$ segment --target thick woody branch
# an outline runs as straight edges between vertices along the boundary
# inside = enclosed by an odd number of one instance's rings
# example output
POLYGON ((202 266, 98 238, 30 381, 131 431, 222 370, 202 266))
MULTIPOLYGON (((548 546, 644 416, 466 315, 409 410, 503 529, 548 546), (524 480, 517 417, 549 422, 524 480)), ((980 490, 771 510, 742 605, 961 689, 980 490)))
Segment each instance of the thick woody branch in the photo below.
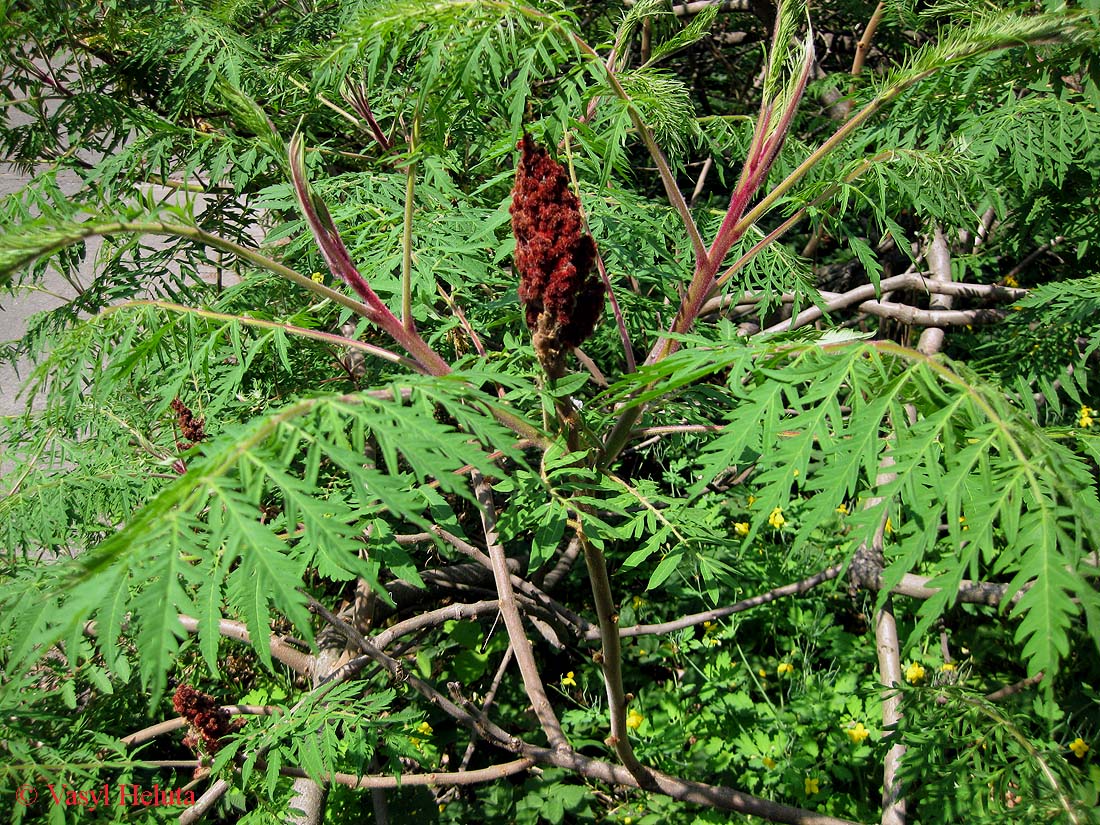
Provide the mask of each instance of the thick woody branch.
MULTIPOLYGON (((900 720, 901 696, 895 687, 901 683, 900 645, 891 595, 887 596, 874 616, 875 635, 880 681, 886 688, 883 697, 883 727, 887 730, 894 728, 900 720)), ((881 825, 905 825, 906 803, 900 778, 905 745, 897 741, 897 733, 890 733, 895 740, 883 761, 884 770, 881 825)), ((884 547, 889 508, 884 508, 870 544, 864 543, 858 549, 850 564, 849 577, 853 588, 869 580, 878 580, 884 566, 884 547)), ((888 445, 880 464, 875 485, 880 488, 891 483, 896 477, 894 470, 895 462, 888 445)), ((882 504, 884 497, 874 496, 864 503, 864 509, 869 510, 882 504)))
MULTIPOLYGON (((950 249, 941 227, 937 224, 934 231, 934 236, 925 256, 934 281, 944 283, 952 280, 950 249)), ((933 355, 941 350, 944 338, 944 330, 939 327, 929 327, 922 332, 917 347, 918 351, 926 355, 933 355)), ((929 302, 929 311, 943 311, 952 309, 953 297, 948 295, 933 295, 929 302)))
MULTIPOLYGON (((884 293, 908 289, 918 290, 929 295, 949 295, 985 300, 1020 300, 1030 294, 1028 289, 986 284, 977 284, 962 282, 942 282, 918 272, 911 271, 880 280, 880 291, 884 293)), ((848 292, 839 293, 822 290, 819 294, 825 299, 827 311, 832 311, 832 307, 842 308, 875 297, 874 285, 864 284, 848 292)), ((711 314, 732 305, 739 309, 751 309, 761 301, 764 296, 751 292, 715 296, 704 305, 703 314, 711 314)), ((783 293, 780 298, 784 304, 793 303, 796 296, 792 293, 783 293)), ((816 316, 806 320, 815 320, 823 314, 818 310, 816 316)))
POLYGON ((495 506, 490 486, 479 472, 475 471, 470 474, 478 504, 486 543, 499 599, 500 612, 505 624, 525 689, 533 709, 543 728, 551 747, 555 749, 569 749, 568 742, 546 693, 544 682, 539 674, 532 651, 518 608, 504 549, 499 540, 495 520, 495 506))
MULTIPOLYGON (((323 783, 336 784, 356 790, 379 789, 396 789, 409 786, 423 787, 454 786, 464 786, 496 781, 530 769, 535 763, 534 759, 525 757, 512 761, 478 769, 453 772, 435 772, 422 774, 404 773, 399 776, 387 775, 373 775, 361 776, 339 772, 323 774, 319 778, 323 783)), ((201 766, 200 760, 173 760, 147 763, 158 767, 197 768, 201 766)), ((286 766, 279 769, 279 775, 298 778, 308 778, 307 772, 299 767, 286 766)), ((263 760, 257 760, 256 765, 261 771, 268 766, 263 760)))
MULTIPOLYGON (((541 764, 553 765, 567 769, 594 780, 631 787, 640 787, 638 781, 626 768, 586 757, 574 751, 533 746, 513 736, 478 713, 468 709, 447 698, 426 681, 407 671, 402 664, 380 650, 353 627, 338 617, 314 599, 308 596, 310 609, 342 633, 366 655, 384 667, 396 682, 407 684, 451 717, 508 750, 541 764)), ((729 788, 685 780, 654 772, 655 789, 676 799, 704 806, 757 815, 777 822, 795 825, 857 825, 849 821, 768 801, 729 788)))
POLYGON ((951 310, 947 309, 923 309, 888 301, 867 301, 859 305, 859 311, 868 314, 891 319, 907 325, 933 327, 956 326, 996 323, 1007 317, 1009 313, 1005 310, 993 309, 951 310))
POLYGON ((449 699, 426 681, 406 670, 402 663, 382 651, 354 627, 341 619, 314 598, 307 595, 309 609, 341 633, 368 658, 383 667, 395 682, 407 684, 445 713, 467 727, 508 746, 513 750, 517 750, 521 743, 505 731, 484 718, 478 717, 449 699))
MULTIPOLYGON (((887 686, 900 685, 902 675, 900 665, 900 646, 893 609, 892 597, 888 597, 882 607, 875 615, 876 647, 878 655, 880 677, 887 686)), ((881 825, 906 825, 906 804, 900 779, 902 762, 905 752, 905 745, 896 741, 888 751, 885 760, 881 825)), ((900 718, 901 695, 897 690, 886 692, 883 698, 883 727, 896 725, 900 718)))
MULTIPOLYGON (((562 605, 536 586, 519 576, 512 573, 510 580, 513 588, 532 603, 545 610, 557 620, 574 629, 583 630, 591 626, 587 620, 562 605)), ((457 550, 474 559, 485 568, 491 571, 493 568, 491 559, 478 548, 441 528, 435 527, 433 532, 457 550)), ((513 560, 508 560, 509 569, 513 566, 513 560)))
MULTIPOLYGON (((773 822, 791 825, 857 825, 850 821, 769 801, 728 788, 678 778, 656 771, 650 771, 655 790, 675 799, 707 807, 753 815, 773 822)), ((589 758, 575 751, 566 753, 527 746, 520 751, 540 764, 552 765, 570 770, 588 778, 608 783, 630 787, 642 787, 634 776, 624 767, 589 758)))
MULTIPOLYGON (((894 308, 905 306, 875 301, 876 289, 873 284, 865 284, 844 293, 821 293, 825 301, 823 309, 817 306, 807 308, 794 317, 768 327, 764 333, 776 333, 796 329, 818 320, 826 313, 831 313, 857 304, 861 311, 885 316, 917 325, 934 325, 968 324, 999 320, 1006 314, 998 310, 970 310, 965 313, 987 313, 981 316, 967 315, 956 316, 939 314, 945 310, 916 310, 910 306, 905 308, 924 315, 913 315, 908 318, 902 317, 903 311, 894 308)), ((904 289, 918 289, 933 293, 991 299, 1018 300, 1027 295, 1027 290, 996 286, 941 282, 930 280, 917 273, 906 273, 880 281, 878 293, 904 289)))
MULTIPOLYGON (((997 606, 1001 605, 1008 591, 1008 585, 1002 583, 966 580, 961 580, 955 600, 959 602, 997 606)), ((905 574, 901 581, 891 592, 895 594, 921 599, 933 598, 941 589, 929 586, 932 578, 911 574, 905 574)), ((1033 584, 1029 582, 1012 596, 1009 603, 1015 604, 1033 584)), ((870 581, 864 581, 863 584, 873 589, 881 589, 881 575, 870 581)))
MULTIPOLYGON (((186 809, 179 817, 179 825, 192 825, 202 819, 216 803, 232 786, 224 779, 218 779, 196 800, 194 805, 186 809)), ((311 674, 317 684, 307 697, 303 698, 288 711, 293 714, 307 701, 319 701, 331 690, 356 673, 358 669, 341 668, 323 676, 317 673, 317 660, 314 660, 311 674)), ((270 748, 271 744, 258 748, 257 758, 262 758, 270 748)), ((327 654, 319 658, 323 662, 328 660, 327 654)), ((314 605, 316 601, 307 596, 314 605)), ((326 610, 328 616, 333 615, 326 610)), ((318 813, 322 809, 317 807, 318 813)))

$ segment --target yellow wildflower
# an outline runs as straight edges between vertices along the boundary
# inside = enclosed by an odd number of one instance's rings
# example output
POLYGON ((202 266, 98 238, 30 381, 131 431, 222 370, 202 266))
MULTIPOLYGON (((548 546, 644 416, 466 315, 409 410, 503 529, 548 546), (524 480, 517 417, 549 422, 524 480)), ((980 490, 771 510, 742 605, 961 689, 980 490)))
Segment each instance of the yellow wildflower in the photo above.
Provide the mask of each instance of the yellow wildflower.
POLYGON ((777 765, 776 761, 770 757, 764 757, 762 761, 765 767, 769 770, 774 769, 777 765))
POLYGON ((427 721, 423 721, 417 726, 416 731, 420 734, 426 736, 430 736, 433 732, 433 728, 427 721))
POLYGON ((863 743, 868 737, 870 733, 861 721, 853 725, 849 725, 844 732, 854 744, 858 745, 863 743))
POLYGON ((806 795, 811 795, 819 792, 819 780, 816 778, 805 778, 804 785, 806 795))
POLYGON ((634 610, 637 611, 645 604, 645 600, 638 596, 634 596, 632 600, 632 605, 634 610))
POLYGON ((758 498, 754 495, 749 495, 747 499, 747 503, 750 508, 756 501, 757 499, 758 498))
POLYGON ((626 726, 632 730, 637 730, 642 724, 645 718, 641 713, 634 709, 631 709, 628 714, 626 721, 626 726))
POLYGON ((324 275, 319 271, 315 271, 310 276, 311 280, 317 283, 323 283, 324 279, 324 275))
POLYGON ((793 665, 789 663, 783 662, 778 665, 777 670, 777 675, 782 676, 787 675, 793 673, 794 669, 793 665))
POLYGON ((560 680, 561 687, 564 688, 571 686, 575 686, 578 684, 575 680, 573 671, 568 671, 560 680))
POLYGON ((849 514, 849 510, 846 504, 842 502, 836 509, 836 512, 841 515, 845 515, 849 514))
POLYGON ((1004 279, 1004 286, 1011 288, 1019 288, 1019 283, 1016 277, 1011 274, 1007 274, 1004 279))
POLYGON ((800 474, 800 470, 796 468, 794 469, 793 470, 793 477, 798 477, 800 474))
POLYGON ((1078 426, 1084 428, 1089 428, 1093 425, 1097 411, 1087 406, 1083 405, 1079 411, 1078 426))
POLYGON ((633 817, 628 816, 623 819, 623 821, 624 825, 632 825, 633 821, 633 817))
POLYGON ((786 522, 781 507, 776 506, 769 516, 768 521, 769 525, 777 529, 782 528, 786 522))
POLYGON ((1068 746, 1077 758, 1082 758, 1090 749, 1089 745, 1080 737, 1078 737, 1068 746))
POLYGON ((957 670, 957 666, 953 663, 945 663, 940 668, 942 672, 954 672, 957 670))
POLYGON ((767 675, 767 671, 763 668, 759 668, 758 671, 758 675, 761 677, 766 677, 767 675))
POLYGON ((908 665, 905 674, 906 679, 912 684, 916 684, 924 679, 925 675, 925 670, 921 664, 917 662, 913 662, 908 665))
POLYGON ((884 527, 884 534, 889 535, 893 533, 893 528, 892 521, 889 516, 886 520, 884 527))
POLYGON ((750 528, 750 524, 747 522, 736 522, 734 526, 735 533, 739 536, 744 537, 748 535, 750 528))
POLYGON ((963 516, 959 516, 959 523, 961 526, 961 530, 965 531, 969 530, 969 526, 966 525, 966 518, 963 516))

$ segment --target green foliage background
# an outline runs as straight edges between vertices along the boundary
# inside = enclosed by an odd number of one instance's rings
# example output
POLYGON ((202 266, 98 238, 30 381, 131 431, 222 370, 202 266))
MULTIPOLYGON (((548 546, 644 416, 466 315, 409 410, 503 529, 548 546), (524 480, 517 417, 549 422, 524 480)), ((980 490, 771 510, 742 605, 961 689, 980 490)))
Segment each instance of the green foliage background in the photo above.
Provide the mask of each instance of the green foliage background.
MULTIPOLYGON (((277 706, 281 714, 252 717, 213 765, 234 787, 211 816, 240 823, 284 819, 291 795, 290 765, 312 776, 457 770, 471 733, 380 668, 322 691, 271 654, 271 635, 322 645, 332 632, 309 609, 313 599, 336 612, 372 591, 373 632, 445 604, 497 598, 490 578, 463 589, 437 575, 467 562, 438 530, 485 548, 470 468, 492 480, 502 545, 535 585, 559 564, 578 528, 607 557, 620 628, 679 621, 832 569, 817 587, 744 610, 624 639, 623 663, 637 757, 662 771, 854 821, 879 820, 885 756, 895 741, 909 746, 902 768, 912 822, 1094 821, 1097 796, 1100 501, 1100 397, 1090 377, 1100 351, 1100 32, 1098 4, 886 3, 866 70, 849 75, 854 43, 875 5, 837 1, 811 8, 819 72, 799 104, 796 79, 807 18, 790 4, 779 16, 781 52, 768 64, 769 14, 710 10, 687 21, 657 0, 591 5, 485 0, 46 2, 0 5, 5 158, 35 177, 0 206, 0 284, 9 296, 40 289, 51 267, 75 287, 72 301, 38 316, 4 355, 34 362, 24 393, 35 409, 0 421, 5 467, 0 504, 0 795, 14 822, 169 820, 179 813, 20 804, 20 785, 185 784, 188 775, 149 763, 189 757, 176 737, 127 748, 118 738, 172 715, 171 687, 187 681, 226 703, 277 706), (550 383, 541 374, 517 298, 509 212, 516 142, 527 129, 568 165, 623 315, 621 330, 609 311, 583 352, 595 366, 550 383), (668 328, 693 275, 693 242, 658 173, 663 158, 706 243, 715 238, 752 143, 762 101, 794 117, 727 264, 726 296, 680 337, 677 351, 633 369, 668 328), (1003 289, 956 297, 956 307, 992 312, 949 328, 942 354, 918 352, 919 327, 845 308, 798 330, 768 334, 767 326, 924 263, 935 230, 950 240, 953 281, 1003 289), (366 346, 399 349, 351 308, 298 208, 287 145, 301 134, 307 173, 362 275, 396 314, 405 300, 417 329, 454 371, 424 376, 366 346), (884 688, 873 627, 893 588, 903 673, 925 673, 884 688), (178 397, 205 422, 208 440, 184 445, 169 405, 178 397), (840 574, 867 547, 883 550, 876 580, 840 574), (883 729, 883 698, 901 693, 897 729, 883 729), (77 281, 91 238, 101 238, 90 284, 77 281), (958 597, 971 580, 997 589, 983 604, 958 597), (572 444, 560 431, 563 404, 582 421, 572 444), (622 452, 607 447, 634 410, 639 415, 622 452), (230 642, 221 621, 239 621, 253 643, 230 642), (78 176, 75 194, 58 185, 61 172, 78 176)), ((392 822, 746 822, 746 818, 547 767, 482 786, 389 791, 392 822)), ((551 630, 530 633, 542 675, 573 748, 613 762, 590 586, 579 564, 547 590, 587 626, 534 612, 551 630)), ((492 611, 428 625, 391 650, 419 678, 484 698, 509 644, 492 611)), ((489 716, 524 740, 543 741, 519 679, 502 681, 489 716)), ((333 787, 324 816, 331 822, 360 821, 368 792, 333 787)), ((882 298, 924 307, 928 293, 909 287, 882 298)), ((504 760, 482 742, 470 767, 504 760)))

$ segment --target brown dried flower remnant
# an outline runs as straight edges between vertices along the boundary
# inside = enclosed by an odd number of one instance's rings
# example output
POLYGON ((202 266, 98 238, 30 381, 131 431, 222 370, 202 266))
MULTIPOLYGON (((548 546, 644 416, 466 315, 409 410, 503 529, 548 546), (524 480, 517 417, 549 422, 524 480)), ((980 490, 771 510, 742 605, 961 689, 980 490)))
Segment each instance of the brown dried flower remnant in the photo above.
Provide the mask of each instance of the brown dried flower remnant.
POLYGON ((204 426, 205 422, 203 418, 196 418, 191 410, 177 397, 171 403, 171 407, 177 418, 177 425, 185 441, 176 443, 180 451, 189 449, 196 443, 205 439, 206 435, 204 426))
POLYGON ((519 296, 526 309, 526 318, 540 362, 549 375, 556 377, 562 374, 565 355, 591 335, 603 310, 604 286, 598 275, 593 273, 596 249, 592 236, 584 233, 579 201, 570 189, 565 169, 526 133, 519 145, 521 156, 517 169, 511 209, 513 230, 516 240, 515 262, 521 277, 519 296))
POLYGON ((221 738, 241 728, 241 720, 232 720, 230 713, 221 708, 212 696, 198 691, 186 684, 180 684, 173 697, 173 708, 188 721, 191 731, 184 740, 184 744, 197 753, 199 743, 203 744, 203 750, 210 755, 216 754, 222 746, 221 738))

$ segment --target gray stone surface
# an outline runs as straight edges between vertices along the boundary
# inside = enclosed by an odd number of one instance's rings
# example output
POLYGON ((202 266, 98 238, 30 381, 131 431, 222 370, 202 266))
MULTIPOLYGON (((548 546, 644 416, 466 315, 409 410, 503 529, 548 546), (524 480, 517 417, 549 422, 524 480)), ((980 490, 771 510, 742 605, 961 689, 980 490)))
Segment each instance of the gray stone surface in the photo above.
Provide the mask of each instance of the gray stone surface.
MULTIPOLYGON (((14 298, 9 294, 0 294, 0 341, 9 341, 21 338, 26 329, 28 319, 35 313, 54 308, 75 296, 72 286, 56 273, 51 271, 41 286, 31 291, 21 291, 14 298)), ((24 363, 16 370, 5 364, 0 366, 0 415, 7 416, 22 413, 26 406, 26 400, 17 398, 17 393, 25 378, 30 365, 24 363)), ((29 179, 4 163, 0 168, 0 198, 4 198, 24 187, 29 179)), ((82 267, 81 280, 90 280, 94 257, 94 248, 90 248, 82 267)), ((74 177, 68 180, 61 179, 61 185, 76 189, 77 182, 74 177)))

